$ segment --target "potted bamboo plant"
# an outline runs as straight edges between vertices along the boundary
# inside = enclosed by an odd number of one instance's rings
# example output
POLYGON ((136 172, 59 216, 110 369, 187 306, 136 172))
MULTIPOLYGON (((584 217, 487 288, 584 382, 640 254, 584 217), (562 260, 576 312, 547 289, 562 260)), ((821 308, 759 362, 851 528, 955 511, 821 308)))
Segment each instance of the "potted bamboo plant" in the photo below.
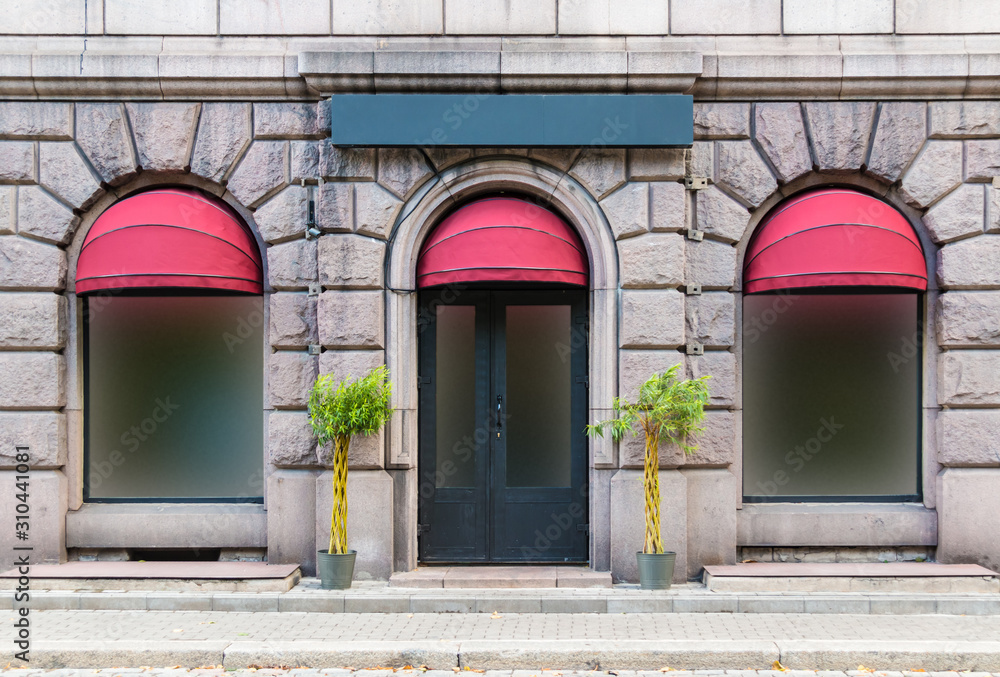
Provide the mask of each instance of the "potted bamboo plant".
POLYGON ((605 429, 609 429, 614 440, 619 442, 627 434, 643 434, 645 443, 644 462, 645 537, 642 551, 637 553, 641 587, 645 589, 669 589, 673 575, 675 552, 664 552, 661 534, 659 477, 659 446, 662 440, 677 445, 688 455, 697 449, 688 442, 703 429, 698 425, 704 418, 704 406, 708 400, 707 376, 696 379, 678 380, 677 375, 679 364, 662 373, 654 373, 640 388, 638 400, 634 404, 617 397, 613 401, 614 418, 587 426, 587 434, 603 436, 605 429))
POLYGON ((387 368, 383 366, 354 381, 349 378, 336 383, 329 374, 318 377, 310 392, 308 409, 314 435, 322 448, 332 443, 333 479, 333 501, 328 549, 318 551, 317 564, 318 573, 323 589, 345 589, 351 587, 356 551, 348 549, 346 529, 347 501, 348 450, 352 438, 357 435, 371 435, 377 433, 393 413, 390 405, 391 387, 387 368))

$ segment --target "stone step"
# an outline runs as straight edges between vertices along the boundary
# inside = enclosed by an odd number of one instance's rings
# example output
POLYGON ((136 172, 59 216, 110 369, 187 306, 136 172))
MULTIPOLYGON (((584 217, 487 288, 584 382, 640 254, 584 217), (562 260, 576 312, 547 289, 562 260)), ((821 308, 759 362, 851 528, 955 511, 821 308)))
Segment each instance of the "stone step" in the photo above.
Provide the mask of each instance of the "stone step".
MULTIPOLYGON (((61 564, 30 565, 30 584, 33 589, 89 591, 111 590, 132 591, 159 591, 252 592, 285 592, 292 589, 302 578, 298 564, 277 565, 259 562, 104 561, 74 561, 61 564)), ((16 568, 0 573, 0 590, 14 590, 17 586, 20 575, 16 568)))
POLYGON ((905 593, 1000 593, 1000 574, 975 564, 943 564, 927 562, 859 563, 786 563, 748 562, 734 565, 710 565, 705 567, 703 579, 708 590, 716 592, 787 592, 810 593, 841 592, 866 593, 870 592, 905 593))
POLYGON ((398 572, 391 575, 389 583, 390 587, 418 588, 476 588, 480 589, 539 588, 612 588, 611 572, 596 572, 584 566, 485 566, 424 566, 408 572, 398 572))

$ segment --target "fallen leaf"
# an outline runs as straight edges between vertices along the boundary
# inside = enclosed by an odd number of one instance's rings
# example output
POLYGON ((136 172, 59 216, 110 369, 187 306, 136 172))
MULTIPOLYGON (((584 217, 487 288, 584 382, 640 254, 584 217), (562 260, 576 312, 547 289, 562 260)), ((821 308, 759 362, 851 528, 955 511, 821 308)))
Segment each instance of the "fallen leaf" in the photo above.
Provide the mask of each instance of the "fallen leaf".
POLYGON ((776 660, 772 662, 772 669, 784 672, 788 670, 787 668, 780 663, 780 661, 776 660))
POLYGON ((185 630, 181 629, 173 629, 172 632, 177 633, 183 632, 185 630))

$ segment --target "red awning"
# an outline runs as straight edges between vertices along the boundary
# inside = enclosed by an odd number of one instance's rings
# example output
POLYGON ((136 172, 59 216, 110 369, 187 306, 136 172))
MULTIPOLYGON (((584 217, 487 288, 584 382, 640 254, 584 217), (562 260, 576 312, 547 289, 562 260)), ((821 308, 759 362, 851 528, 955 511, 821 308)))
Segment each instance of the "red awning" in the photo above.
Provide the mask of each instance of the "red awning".
POLYGON ((886 286, 925 290, 927 286, 926 264, 922 247, 911 225, 895 208, 876 198, 850 189, 838 188, 822 188, 807 191, 778 205, 759 226, 747 250, 744 266, 744 293, 751 293, 794 288, 832 286, 886 286))
POLYGON ((448 216, 435 228, 422 247, 417 266, 417 286, 422 288, 457 283, 493 282, 534 282, 586 286, 588 282, 588 256, 575 230, 554 213, 525 200, 509 198, 490 198, 472 202, 448 216))
POLYGON ((153 190, 132 195, 114 204, 99 217, 87 234, 77 264, 76 292, 82 293, 125 288, 189 288, 214 289, 261 294, 263 290, 260 252, 255 238, 236 212, 223 202, 192 189, 172 187, 153 190))

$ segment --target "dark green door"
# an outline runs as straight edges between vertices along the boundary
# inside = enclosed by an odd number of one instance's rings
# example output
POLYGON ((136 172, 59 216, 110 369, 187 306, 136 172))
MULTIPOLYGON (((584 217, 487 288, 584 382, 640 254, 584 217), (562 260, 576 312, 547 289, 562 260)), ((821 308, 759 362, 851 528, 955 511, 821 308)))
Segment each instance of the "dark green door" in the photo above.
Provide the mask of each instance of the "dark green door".
POLYGON ((420 346, 419 550, 422 561, 457 562, 586 561, 588 509, 585 425, 587 389, 586 293, 581 290, 548 291, 446 291, 422 292, 418 322, 420 346))

